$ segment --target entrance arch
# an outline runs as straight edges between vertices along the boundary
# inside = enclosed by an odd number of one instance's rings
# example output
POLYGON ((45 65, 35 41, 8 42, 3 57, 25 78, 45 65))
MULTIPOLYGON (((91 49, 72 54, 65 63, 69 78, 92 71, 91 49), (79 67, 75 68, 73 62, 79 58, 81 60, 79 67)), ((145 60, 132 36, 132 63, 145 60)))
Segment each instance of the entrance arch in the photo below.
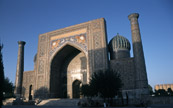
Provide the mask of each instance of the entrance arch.
POLYGON ((32 85, 30 85, 29 88, 29 100, 32 100, 32 85))
POLYGON ((85 82, 85 81, 87 78, 87 65, 86 56, 83 52, 76 48, 70 45, 65 45, 63 48, 56 53, 51 62, 50 81, 50 97, 53 98, 72 98, 72 83, 76 78, 80 79, 80 80, 85 82))
POLYGON ((77 80, 75 80, 72 85, 73 90, 72 88, 73 94, 73 98, 80 98, 80 89, 81 81, 77 80))

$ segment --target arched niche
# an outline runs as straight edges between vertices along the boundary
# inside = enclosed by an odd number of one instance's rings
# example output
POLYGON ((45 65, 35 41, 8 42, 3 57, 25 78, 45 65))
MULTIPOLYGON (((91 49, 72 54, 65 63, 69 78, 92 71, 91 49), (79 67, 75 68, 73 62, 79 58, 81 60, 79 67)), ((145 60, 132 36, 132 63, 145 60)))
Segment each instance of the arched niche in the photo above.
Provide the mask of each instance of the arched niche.
POLYGON ((72 98, 72 83, 75 81, 73 80, 80 79, 82 82, 86 83, 87 81, 87 61, 85 53, 82 51, 80 49, 68 44, 65 44, 61 49, 56 52, 51 60, 50 71, 50 97, 55 98, 72 98))

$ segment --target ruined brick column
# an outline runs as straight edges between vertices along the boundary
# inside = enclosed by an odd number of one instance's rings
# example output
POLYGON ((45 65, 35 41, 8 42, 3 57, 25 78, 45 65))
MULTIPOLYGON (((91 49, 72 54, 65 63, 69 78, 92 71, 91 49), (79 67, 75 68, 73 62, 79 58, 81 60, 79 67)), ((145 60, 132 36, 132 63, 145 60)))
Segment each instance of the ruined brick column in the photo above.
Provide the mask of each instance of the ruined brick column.
POLYGON ((134 59, 136 71, 136 87, 134 88, 139 89, 148 89, 148 83, 146 69, 144 56, 142 43, 140 31, 138 21, 139 14, 137 13, 132 13, 134 14, 130 14, 128 17, 129 21, 130 19, 131 27, 132 38, 133 46, 134 59))
POLYGON ((23 41, 18 41, 19 49, 18 47, 18 52, 17 67, 16 74, 15 89, 14 93, 18 99, 19 97, 20 99, 22 92, 22 82, 23 78, 24 64, 24 48, 25 42, 23 41))

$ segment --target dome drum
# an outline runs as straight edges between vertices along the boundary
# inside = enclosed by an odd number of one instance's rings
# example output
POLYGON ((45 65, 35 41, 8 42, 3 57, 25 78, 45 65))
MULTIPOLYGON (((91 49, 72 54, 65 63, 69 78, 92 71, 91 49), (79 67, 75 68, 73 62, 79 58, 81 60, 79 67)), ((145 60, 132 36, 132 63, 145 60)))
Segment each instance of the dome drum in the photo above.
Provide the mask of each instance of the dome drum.
POLYGON ((119 50, 115 52, 116 51, 111 52, 110 57, 111 61, 112 60, 123 58, 127 58, 130 57, 130 51, 125 49, 121 49, 123 50, 119 50))

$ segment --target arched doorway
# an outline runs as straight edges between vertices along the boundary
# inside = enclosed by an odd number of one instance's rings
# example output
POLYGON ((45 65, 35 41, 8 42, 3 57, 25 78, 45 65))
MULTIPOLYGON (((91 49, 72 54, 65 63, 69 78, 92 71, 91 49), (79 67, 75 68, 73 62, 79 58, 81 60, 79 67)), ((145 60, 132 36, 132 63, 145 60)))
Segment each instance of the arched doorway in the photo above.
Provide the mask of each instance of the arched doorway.
POLYGON ((30 85, 29 88, 29 100, 32 100, 32 85, 30 85))
POLYGON ((73 89, 72 88, 73 94, 73 98, 80 98, 80 87, 81 81, 77 80, 75 80, 72 85, 73 89))
POLYGON ((86 77, 86 72, 83 72, 87 70, 86 61, 86 57, 84 53, 76 48, 70 45, 67 45, 62 48, 62 49, 58 51, 52 60, 51 64, 50 81, 50 97, 53 98, 72 98, 72 82, 77 78, 82 80, 80 81, 85 81, 87 76, 86 77))

